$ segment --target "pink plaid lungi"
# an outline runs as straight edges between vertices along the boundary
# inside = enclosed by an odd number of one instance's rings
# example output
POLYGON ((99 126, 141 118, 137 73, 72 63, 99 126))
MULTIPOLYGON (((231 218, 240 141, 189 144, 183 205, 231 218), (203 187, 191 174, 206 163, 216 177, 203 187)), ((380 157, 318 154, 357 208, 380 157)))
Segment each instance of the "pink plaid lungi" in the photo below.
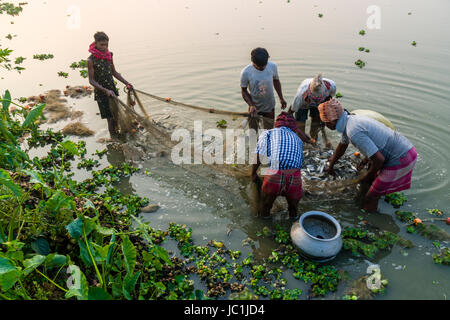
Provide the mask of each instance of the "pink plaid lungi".
POLYGON ((412 173, 416 163, 417 159, 417 151, 413 146, 408 152, 405 156, 400 159, 401 164, 396 166, 390 167, 385 167, 380 170, 377 177, 370 188, 369 193, 370 194, 377 196, 385 195, 404 190, 409 189, 411 185, 411 181, 412 173))

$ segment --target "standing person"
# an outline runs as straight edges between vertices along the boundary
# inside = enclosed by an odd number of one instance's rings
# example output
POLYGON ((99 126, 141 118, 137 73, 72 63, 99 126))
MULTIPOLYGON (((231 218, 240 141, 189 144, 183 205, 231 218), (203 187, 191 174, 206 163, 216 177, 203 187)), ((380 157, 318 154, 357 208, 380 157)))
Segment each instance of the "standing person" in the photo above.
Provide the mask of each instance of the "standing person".
POLYGON ((120 75, 116 70, 113 61, 113 53, 108 50, 109 38, 104 32, 97 32, 94 36, 95 42, 92 43, 89 48, 90 55, 87 60, 89 79, 90 84, 95 87, 94 94, 100 110, 101 118, 103 119, 107 119, 109 132, 111 137, 117 136, 117 118, 115 120, 111 110, 109 98, 120 95, 115 85, 113 77, 114 77, 126 85, 130 90, 133 86, 120 75))
POLYGON ((263 116, 264 129, 269 129, 273 128, 273 124, 275 108, 276 103, 273 89, 274 87, 280 99, 281 107, 284 111, 287 105, 283 97, 281 85, 279 78, 277 66, 275 63, 268 61, 269 55, 266 49, 257 47, 251 51, 251 59, 252 63, 245 67, 241 73, 241 85, 242 97, 249 107, 249 111, 252 116, 259 115, 263 116))
POLYGON ((353 115, 346 111, 335 98, 322 104, 318 108, 321 119, 329 129, 336 130, 342 134, 342 139, 329 161, 328 173, 333 174, 333 169, 334 165, 344 154, 350 142, 364 154, 371 161, 367 174, 360 178, 360 183, 370 186, 370 190, 366 193, 364 201, 364 209, 369 212, 376 212, 378 207, 378 202, 381 196, 384 195, 405 190, 410 188, 412 174, 417 158, 417 152, 413 145, 407 138, 376 120, 360 115, 353 115))
POLYGON ((308 113, 311 119, 310 138, 317 141, 318 134, 321 124, 319 113, 317 107, 322 103, 332 98, 336 93, 336 85, 334 81, 329 79, 323 78, 320 73, 314 78, 305 79, 299 87, 289 112, 296 112, 297 125, 301 131, 305 132, 308 113))
POLYGON ((269 164, 269 169, 262 186, 261 197, 261 202, 259 206, 259 212, 262 217, 270 217, 270 212, 274 202, 278 196, 282 196, 286 197, 288 203, 289 217, 294 219, 298 214, 298 204, 303 195, 302 185, 301 170, 303 159, 303 143, 296 133, 297 129, 296 122, 292 114, 283 111, 277 118, 273 129, 265 131, 259 137, 256 150, 256 163, 252 165, 252 181, 257 182, 259 178, 257 174, 257 170, 261 164, 261 156, 267 157, 269 164))

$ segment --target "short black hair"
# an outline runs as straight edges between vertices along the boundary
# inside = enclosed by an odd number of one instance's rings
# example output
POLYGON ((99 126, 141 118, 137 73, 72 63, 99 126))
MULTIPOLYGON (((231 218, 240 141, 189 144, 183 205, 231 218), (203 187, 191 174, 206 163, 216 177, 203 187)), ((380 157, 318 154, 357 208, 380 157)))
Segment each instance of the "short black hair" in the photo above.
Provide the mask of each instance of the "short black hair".
POLYGON ((264 48, 259 47, 254 49, 253 49, 251 53, 251 61, 257 65, 258 67, 262 67, 268 64, 269 55, 268 51, 264 48))
POLYGON ((96 42, 105 41, 109 41, 109 37, 105 34, 107 33, 101 32, 97 32, 96 34, 95 32, 94 38, 96 42))

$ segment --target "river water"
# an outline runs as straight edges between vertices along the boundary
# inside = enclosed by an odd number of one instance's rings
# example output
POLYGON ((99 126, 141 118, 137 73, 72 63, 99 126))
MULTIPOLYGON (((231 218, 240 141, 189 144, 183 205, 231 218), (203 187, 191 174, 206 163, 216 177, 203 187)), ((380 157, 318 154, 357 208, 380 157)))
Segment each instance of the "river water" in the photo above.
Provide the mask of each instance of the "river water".
MULTIPOLYGON (((19 17, 0 16, 1 45, 14 49, 14 55, 27 57, 22 74, 0 71, 0 89, 10 89, 14 97, 34 95, 49 89, 62 89, 67 85, 88 84, 68 65, 88 56, 87 49, 96 31, 105 31, 109 36, 117 70, 138 89, 192 104, 236 111, 246 111, 246 106, 240 95, 239 78, 241 69, 248 64, 251 49, 258 46, 267 48, 273 61, 277 63, 285 98, 290 104, 301 81, 320 72, 326 77, 336 81, 343 105, 350 109, 372 109, 385 115, 415 146, 419 154, 411 189, 404 193, 408 200, 402 209, 417 212, 421 218, 429 218, 427 208, 438 208, 450 213, 449 168, 450 113, 447 98, 450 94, 450 79, 449 2, 445 0, 418 1, 354 0, 337 1, 213 0, 170 0, 88 1, 32 0, 19 17), (379 29, 368 29, 367 22, 372 16, 366 11, 373 4, 379 9, 379 29), (36 53, 53 53, 56 59, 43 62, 31 59, 36 53), (361 70, 354 63, 358 59, 365 61, 367 66, 361 70), (67 80, 57 76, 58 71, 70 72, 67 80), (370 49, 370 53, 357 51, 360 46, 370 49), (9 33, 17 36, 10 40, 3 38, 9 33), (367 30, 364 36, 358 35, 361 29, 367 30)), ((171 164, 169 160, 155 159, 141 164, 150 171, 150 176, 138 175, 121 183, 122 190, 137 193, 160 205, 161 209, 156 213, 143 216, 152 226, 164 228, 171 221, 192 226, 196 243, 203 244, 212 239, 222 240, 231 248, 264 256, 275 244, 269 240, 256 238, 256 233, 266 226, 273 227, 277 221, 263 222, 251 217, 245 194, 248 190, 237 187, 225 188, 205 177, 171 164), (256 247, 241 247, 241 242, 248 237, 256 239, 256 247)), ((434 264, 431 255, 438 252, 431 241, 406 233, 405 227, 393 217, 394 208, 380 201, 381 214, 367 215, 363 218, 377 227, 397 233, 415 243, 416 247, 406 251, 397 246, 388 254, 381 254, 371 261, 380 265, 383 274, 390 282, 386 293, 376 299, 446 299, 450 292, 450 279, 447 267, 434 264)), ((98 138, 107 136, 106 123, 97 116, 97 106, 93 100, 85 98, 71 102, 75 108, 85 112, 83 122, 96 131, 96 136, 86 140, 91 152, 106 147, 96 142, 98 138)), ((355 204, 338 204, 325 201, 301 206, 302 212, 314 209, 332 213, 344 226, 358 224, 361 213, 355 204)), ((368 263, 344 253, 331 263, 349 272, 351 280, 365 274, 368 263)), ((108 156, 108 162, 117 163, 122 159, 112 149, 108 156)), ((326 297, 334 300, 343 296, 344 283, 338 292, 326 297)), ((302 283, 292 280, 290 287, 302 287, 302 283)), ((63 127, 65 123, 57 123, 55 128, 63 127)), ((449 228, 443 223, 436 223, 443 228, 449 228)))

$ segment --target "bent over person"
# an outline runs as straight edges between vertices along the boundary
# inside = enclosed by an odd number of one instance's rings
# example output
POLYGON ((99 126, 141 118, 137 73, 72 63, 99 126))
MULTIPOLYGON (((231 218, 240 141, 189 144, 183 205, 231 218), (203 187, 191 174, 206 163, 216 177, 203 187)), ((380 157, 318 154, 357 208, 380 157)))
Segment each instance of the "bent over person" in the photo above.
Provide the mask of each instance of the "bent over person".
POLYGON ((100 113, 102 119, 107 119, 109 132, 111 137, 115 137, 117 134, 117 119, 114 119, 109 102, 110 97, 118 96, 119 93, 114 82, 114 77, 126 85, 129 90, 133 86, 121 76, 116 70, 113 61, 113 53, 108 50, 109 38, 104 32, 97 32, 94 36, 95 42, 90 45, 89 50, 91 54, 87 60, 89 79, 90 84, 95 87, 94 95, 99 107, 100 113))
POLYGON ((305 133, 306 123, 308 116, 308 112, 311 119, 310 134, 312 139, 317 140, 318 134, 321 124, 319 113, 317 107, 322 103, 330 99, 336 95, 336 84, 333 80, 327 79, 322 77, 322 74, 318 74, 316 77, 307 79, 304 80, 299 87, 290 110, 292 112, 296 112, 296 116, 297 124, 300 130, 305 133))
POLYGON ((378 208, 378 202, 381 196, 384 195, 405 190, 410 188, 412 173, 416 163, 417 157, 417 152, 413 145, 407 138, 377 121, 365 116, 359 115, 353 115, 346 111, 336 99, 334 99, 322 104, 318 107, 321 119, 329 129, 336 130, 342 134, 342 139, 333 155, 330 159, 328 173, 333 174, 333 169, 334 165, 344 154, 350 142, 368 158, 370 158, 370 166, 367 173, 359 179, 360 183, 370 186, 369 190, 365 196, 364 203, 364 209, 369 212, 375 212, 378 208))
POLYGON ((297 217, 298 208, 298 204, 303 195, 302 185, 301 170, 303 159, 303 143, 297 134, 297 126, 294 118, 290 113, 282 112, 277 118, 275 124, 275 128, 264 132, 259 137, 256 150, 256 162, 252 167, 252 179, 255 183, 258 178, 257 171, 261 163, 261 156, 267 157, 269 166, 268 174, 266 175, 262 186, 261 199, 259 214, 263 217, 270 217, 270 212, 274 202, 278 196, 285 196, 288 203, 289 216, 293 218, 297 217))
POLYGON ((252 116, 258 115, 263 116, 263 121, 264 129, 272 129, 276 102, 274 94, 274 87, 279 97, 282 109, 286 108, 287 104, 283 97, 281 85, 279 78, 277 66, 274 62, 268 61, 269 55, 266 49, 262 48, 255 48, 251 53, 251 59, 252 63, 245 67, 241 73, 241 89, 242 97, 249 107, 249 111, 252 116))

